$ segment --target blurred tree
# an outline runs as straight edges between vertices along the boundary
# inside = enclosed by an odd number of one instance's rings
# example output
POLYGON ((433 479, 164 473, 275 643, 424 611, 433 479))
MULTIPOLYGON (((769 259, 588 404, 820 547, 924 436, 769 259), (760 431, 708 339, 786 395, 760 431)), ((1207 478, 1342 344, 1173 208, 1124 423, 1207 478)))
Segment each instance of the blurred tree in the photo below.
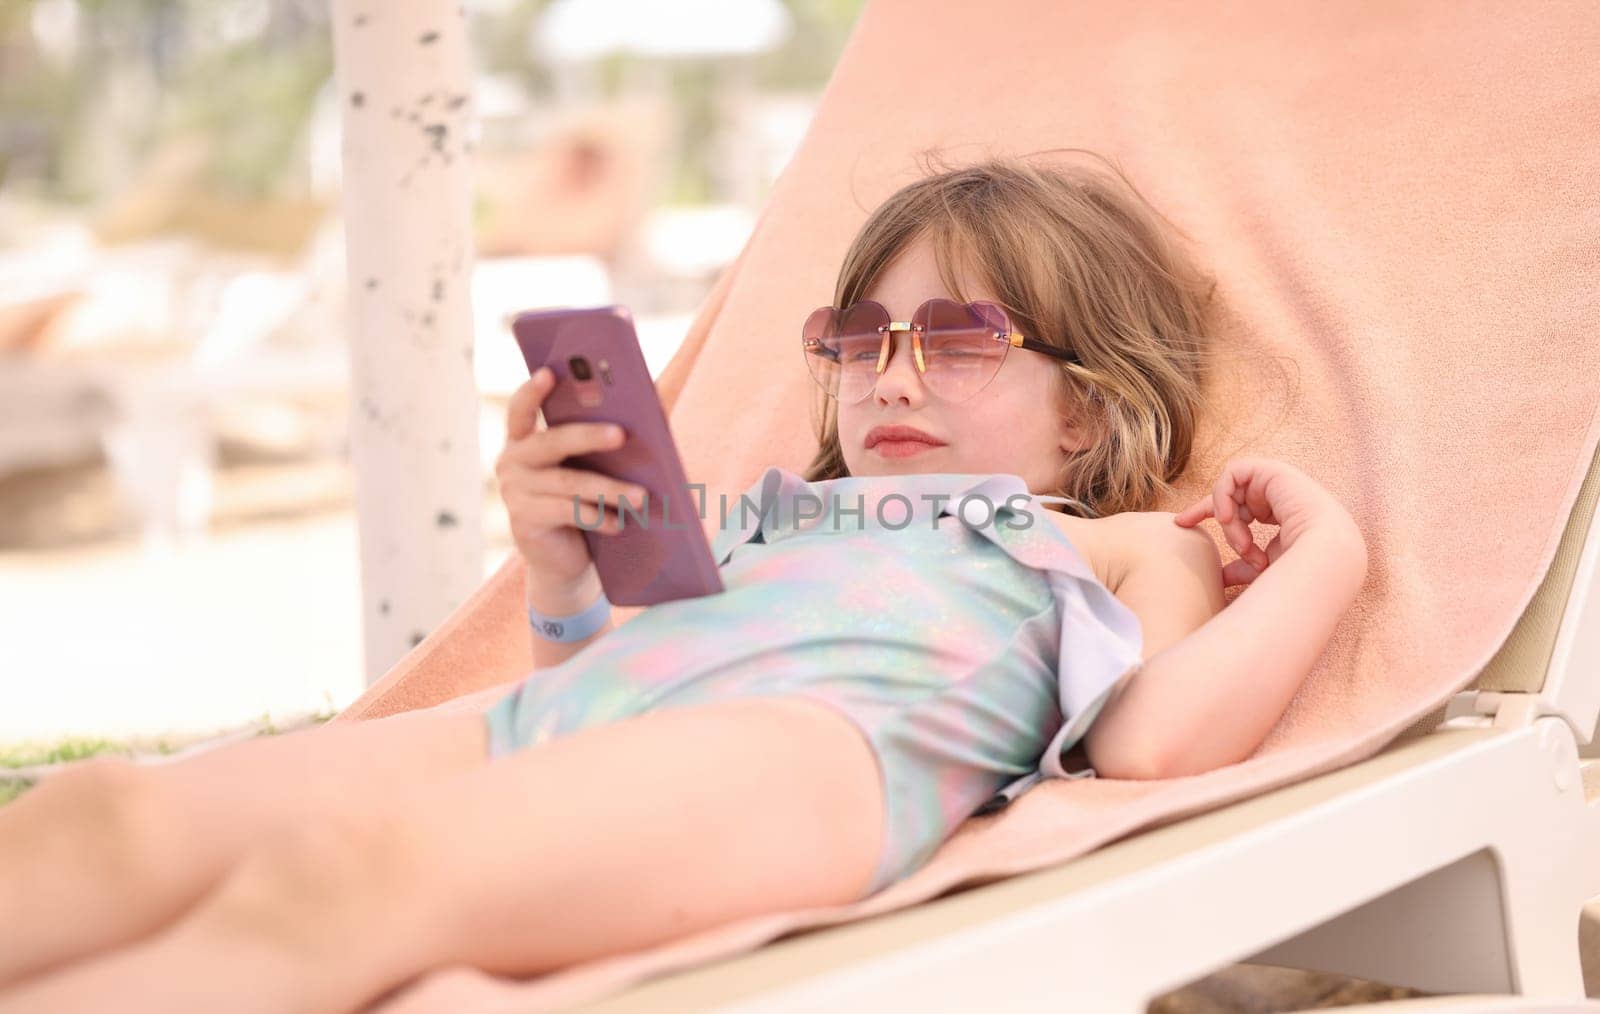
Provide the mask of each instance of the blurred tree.
POLYGON ((316 93, 332 71, 325 7, 315 0, 5 0, 0 17, 0 122, 4 122, 13 179, 25 173, 46 196, 83 202, 98 199, 120 182, 117 170, 176 137, 203 135, 214 155, 209 179, 220 190, 255 196, 273 193, 294 158, 316 93), (148 102, 127 93, 131 83, 148 81, 148 102))
POLYGON ((794 19, 794 32, 783 46, 763 57, 757 64, 756 84, 759 88, 792 91, 819 91, 827 83, 866 0, 784 0, 794 19))
POLYGON ((474 10, 473 43, 482 69, 490 73, 511 75, 521 80, 530 95, 546 96, 554 92, 548 69, 531 57, 529 42, 539 16, 551 0, 512 0, 497 10, 474 10))
POLYGON ((219 189, 244 196, 261 197, 281 193, 287 188, 301 192, 308 182, 304 173, 290 173, 305 165, 303 141, 316 96, 332 74, 331 40, 324 24, 296 30, 297 39, 283 46, 250 41, 196 56, 185 64, 158 136, 199 134, 212 140, 214 156, 210 179, 219 189))
MULTIPOLYGON (((9 187, 24 184, 51 198, 87 202, 108 196, 156 146, 200 136, 210 151, 208 182, 223 193, 255 198, 302 191, 303 140, 315 97, 333 71, 325 0, 0 0, 0 177, 9 187)), ((755 87, 789 91, 818 90, 828 79, 865 0, 786 0, 795 28, 785 45, 754 60, 755 87)), ((681 113, 683 134, 666 199, 676 204, 716 199, 713 140, 719 128, 718 89, 724 79, 710 61, 675 62, 644 81, 664 81, 681 113)), ((554 95, 550 70, 532 55, 531 33, 548 0, 467 1, 481 69, 518 78, 536 100, 554 95)), ((616 53, 596 68, 603 94, 615 95, 637 79, 638 58, 616 53)))

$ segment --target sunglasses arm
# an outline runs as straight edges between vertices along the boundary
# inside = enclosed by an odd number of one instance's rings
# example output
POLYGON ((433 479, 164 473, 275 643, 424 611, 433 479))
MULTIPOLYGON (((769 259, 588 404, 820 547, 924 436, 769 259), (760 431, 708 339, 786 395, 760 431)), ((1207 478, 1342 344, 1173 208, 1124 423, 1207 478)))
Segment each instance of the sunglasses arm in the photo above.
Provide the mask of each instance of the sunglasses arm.
POLYGON ((1040 341, 1023 337, 1020 333, 1012 332, 1004 336, 1004 340, 1014 347, 1032 350, 1063 360, 1074 363, 1081 362, 1075 352, 1058 348, 1040 341))

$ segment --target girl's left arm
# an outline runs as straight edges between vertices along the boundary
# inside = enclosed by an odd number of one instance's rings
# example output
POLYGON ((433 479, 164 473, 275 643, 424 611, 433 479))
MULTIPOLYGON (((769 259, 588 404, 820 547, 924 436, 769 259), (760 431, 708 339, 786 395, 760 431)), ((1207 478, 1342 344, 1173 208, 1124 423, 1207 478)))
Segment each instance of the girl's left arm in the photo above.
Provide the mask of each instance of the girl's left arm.
POLYGON ((1168 778, 1203 772, 1246 759, 1260 745, 1324 650, 1336 626, 1364 583, 1367 563, 1364 540, 1350 515, 1336 499, 1302 471, 1273 459, 1245 458, 1228 462, 1209 495, 1172 517, 1175 524, 1186 528, 1214 515, 1240 559, 1223 568, 1223 586, 1247 584, 1244 593, 1192 632, 1150 656, 1122 694, 1117 720, 1123 730, 1139 739, 1149 777, 1168 778), (1256 545, 1248 527, 1253 520, 1281 526, 1265 550, 1256 545))

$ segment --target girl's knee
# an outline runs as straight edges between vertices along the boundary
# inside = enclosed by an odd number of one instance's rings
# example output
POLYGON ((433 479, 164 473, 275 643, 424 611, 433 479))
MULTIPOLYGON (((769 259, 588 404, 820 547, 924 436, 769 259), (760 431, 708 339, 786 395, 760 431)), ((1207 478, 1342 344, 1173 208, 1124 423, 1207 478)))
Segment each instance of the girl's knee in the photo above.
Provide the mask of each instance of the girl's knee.
POLYGON ((405 900, 418 898, 430 877, 402 817, 370 810, 324 815, 271 836, 242 859, 220 887, 214 900, 219 919, 276 933, 316 935, 319 930, 336 931, 339 921, 329 917, 340 912, 385 911, 398 916, 405 900))
POLYGON ((148 786, 152 780, 148 770, 128 758, 112 756, 97 756, 71 764, 41 780, 35 788, 36 798, 58 797, 64 805, 75 805, 82 814, 101 813, 115 808, 120 809, 123 802, 148 786))
POLYGON ((88 845, 104 866, 138 879, 153 874, 153 868, 170 859, 169 852, 178 845, 167 834, 175 822, 171 801, 156 772, 125 758, 96 756, 43 779, 30 793, 36 796, 32 802, 63 848, 88 845))
POLYGON ((439 932, 432 921, 449 910, 449 898, 439 897, 437 859, 426 861, 400 817, 369 812, 354 812, 319 818, 307 824, 282 830, 247 856, 195 910, 185 928, 193 937, 260 955, 320 977, 393 978, 421 969, 439 951, 439 932), (349 951, 352 941, 359 943, 359 952, 349 951))

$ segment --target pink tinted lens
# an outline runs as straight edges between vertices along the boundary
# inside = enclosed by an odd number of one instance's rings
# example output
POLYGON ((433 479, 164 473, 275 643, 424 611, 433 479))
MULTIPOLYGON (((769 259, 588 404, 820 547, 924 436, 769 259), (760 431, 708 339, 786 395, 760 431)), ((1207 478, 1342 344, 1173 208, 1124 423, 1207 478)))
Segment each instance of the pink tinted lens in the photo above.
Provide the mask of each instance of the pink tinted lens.
POLYGON ((861 301, 842 311, 827 307, 816 309, 807 321, 802 335, 808 340, 806 359, 814 379, 829 394, 845 402, 859 401, 870 392, 875 382, 883 338, 877 329, 888 321, 887 311, 875 301, 861 301))
POLYGON ((948 400, 958 401, 972 396, 996 375, 1009 347, 998 335, 1008 330, 1007 318, 1002 309, 991 303, 979 302, 964 304, 944 299, 933 299, 919 309, 919 321, 924 327, 923 339, 925 368, 924 381, 932 392, 948 400))

